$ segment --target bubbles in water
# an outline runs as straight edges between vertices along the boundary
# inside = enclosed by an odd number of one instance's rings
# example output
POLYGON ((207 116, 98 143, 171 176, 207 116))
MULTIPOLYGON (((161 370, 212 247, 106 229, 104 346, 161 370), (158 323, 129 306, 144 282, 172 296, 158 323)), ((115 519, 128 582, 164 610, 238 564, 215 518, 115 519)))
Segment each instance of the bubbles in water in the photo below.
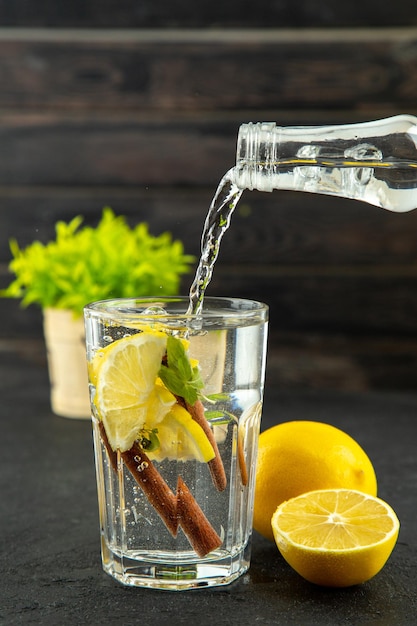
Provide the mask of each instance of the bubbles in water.
POLYGON ((138 523, 139 521, 139 515, 137 510, 135 506, 133 504, 132 509, 132 510, 134 518, 134 522, 131 523, 133 524, 138 523))
POLYGON ((154 305, 146 308, 142 313, 142 315, 147 316, 166 315, 167 313, 166 308, 165 310, 162 306, 154 305))

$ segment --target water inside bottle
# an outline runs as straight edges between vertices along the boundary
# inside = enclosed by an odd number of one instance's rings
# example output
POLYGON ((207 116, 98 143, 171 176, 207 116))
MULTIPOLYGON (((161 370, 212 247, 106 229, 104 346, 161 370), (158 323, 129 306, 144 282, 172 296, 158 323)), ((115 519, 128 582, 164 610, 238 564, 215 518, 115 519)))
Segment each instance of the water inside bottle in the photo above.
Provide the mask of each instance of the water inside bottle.
POLYGON ((301 146, 290 158, 281 158, 277 161, 241 160, 223 176, 210 206, 203 230, 201 245, 201 255, 194 280, 189 291, 190 301, 188 313, 198 314, 202 307, 204 296, 212 275, 222 237, 229 227, 232 215, 244 190, 272 191, 282 189, 330 195, 357 200, 395 212, 405 212, 417 208, 417 162, 411 158, 384 157, 383 150, 371 143, 355 141, 354 145, 339 150, 337 144, 332 145, 308 143, 301 146))

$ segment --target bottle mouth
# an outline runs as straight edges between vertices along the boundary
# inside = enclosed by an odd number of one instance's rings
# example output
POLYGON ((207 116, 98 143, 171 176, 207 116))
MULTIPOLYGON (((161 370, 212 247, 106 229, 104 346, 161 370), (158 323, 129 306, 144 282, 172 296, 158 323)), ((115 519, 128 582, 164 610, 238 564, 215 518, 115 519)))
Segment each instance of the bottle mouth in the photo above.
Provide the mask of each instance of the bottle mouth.
POLYGON ((274 191, 271 180, 271 174, 278 159, 276 152, 278 145, 275 134, 276 126, 276 122, 266 122, 250 123, 252 122, 240 125, 237 142, 236 159, 236 166, 234 169, 234 182, 239 188, 252 190, 256 189, 260 191, 274 191))

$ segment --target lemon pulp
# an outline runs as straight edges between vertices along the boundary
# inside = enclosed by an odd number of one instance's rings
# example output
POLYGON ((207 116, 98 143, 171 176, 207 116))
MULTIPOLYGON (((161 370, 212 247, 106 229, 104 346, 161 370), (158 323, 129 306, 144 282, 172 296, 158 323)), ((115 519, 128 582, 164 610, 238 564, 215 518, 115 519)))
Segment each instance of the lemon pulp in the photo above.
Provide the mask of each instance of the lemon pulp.
POLYGON ((298 573, 311 582, 322 585, 342 587, 362 583, 376 575, 385 564, 397 540, 399 529, 399 521, 393 509, 383 500, 355 490, 342 489, 312 491, 284 502, 277 509, 272 517, 271 524, 277 546, 284 558, 298 573))

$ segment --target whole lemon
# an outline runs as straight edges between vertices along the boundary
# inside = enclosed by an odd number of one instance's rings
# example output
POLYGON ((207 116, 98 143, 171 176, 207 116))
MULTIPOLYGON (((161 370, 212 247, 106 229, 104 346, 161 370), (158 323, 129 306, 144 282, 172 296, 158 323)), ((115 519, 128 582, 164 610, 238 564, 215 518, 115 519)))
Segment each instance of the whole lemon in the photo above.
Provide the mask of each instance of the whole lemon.
POLYGON ((268 429, 261 433, 259 438, 253 523, 255 530, 268 539, 274 541, 271 523, 272 515, 280 504, 285 501, 307 492, 322 489, 353 489, 373 496, 377 495, 377 484, 375 472, 369 457, 357 442, 345 432, 329 424, 311 421, 292 421, 279 424, 268 429))

